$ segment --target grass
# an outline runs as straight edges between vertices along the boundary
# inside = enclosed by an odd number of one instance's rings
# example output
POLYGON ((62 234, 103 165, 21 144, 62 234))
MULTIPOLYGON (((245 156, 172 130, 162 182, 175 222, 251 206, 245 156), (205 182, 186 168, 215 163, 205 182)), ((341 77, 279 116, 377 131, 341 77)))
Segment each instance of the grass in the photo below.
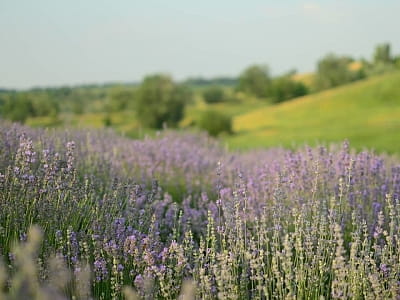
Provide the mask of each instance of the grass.
MULTIPOLYGON (((194 101, 186 107, 184 119, 179 124, 179 128, 190 128, 195 124, 202 112, 212 109, 234 118, 234 127, 235 135, 221 137, 231 149, 247 149, 276 146, 280 146, 293 148, 307 143, 313 145, 324 143, 338 142, 348 138, 353 146, 359 150, 363 148, 372 148, 380 152, 400 153, 400 141, 397 132, 400 128, 400 72, 393 72, 387 74, 337 88, 299 98, 277 105, 268 104, 268 101, 253 98, 247 95, 234 93, 231 88, 226 87, 225 92, 229 100, 221 103, 211 104, 205 103, 201 95, 203 88, 196 88, 194 95, 194 101)), ((114 112, 107 114, 97 108, 81 115, 76 115, 69 113, 62 113, 56 121, 49 117, 31 118, 27 120, 27 125, 34 127, 54 127, 64 125, 81 128, 105 128, 105 120, 108 115, 111 120, 111 127, 120 134, 134 138, 140 138, 146 135, 153 135, 155 130, 143 129, 137 120, 133 111, 114 112)), ((312 82, 312 74, 296 74, 295 79, 308 83, 312 82)))
POLYGON ((210 104, 205 103, 200 95, 195 95, 195 100, 193 105, 189 105, 186 109, 185 116, 181 123, 181 127, 186 127, 196 121, 203 111, 211 110, 215 110, 224 114, 230 117, 235 117, 247 112, 250 112, 257 109, 265 107, 267 102, 241 93, 239 93, 234 96, 232 95, 232 91, 227 91, 229 100, 220 103, 210 104))
POLYGON ((276 146, 292 147, 297 145, 308 144, 315 145, 321 142, 329 143, 349 139, 352 145, 357 149, 372 148, 380 152, 400 153, 400 138, 399 134, 400 126, 400 72, 395 72, 315 94, 306 96, 274 106, 266 106, 234 117, 234 130, 237 134, 225 139, 229 147, 243 149, 276 146))
MULTIPOLYGON (((131 109, 115 112, 103 112, 101 106, 105 104, 94 100, 90 111, 80 114, 76 114, 65 112, 61 113, 57 119, 49 117, 32 117, 27 120, 26 125, 33 127, 56 127, 65 126, 78 128, 99 129, 105 127, 105 119, 109 118, 111 122, 111 127, 117 132, 122 135, 134 138, 141 138, 147 135, 153 135, 157 130, 147 129, 142 127, 136 117, 135 112, 131 109)), ((227 96, 227 100, 220 103, 208 104, 203 100, 202 93, 205 87, 196 87, 194 91, 194 101, 186 106, 184 119, 179 123, 179 128, 187 129, 193 126, 203 112, 212 109, 232 117, 260 108, 265 107, 267 101, 264 101, 241 93, 235 94, 230 87, 223 87, 227 96)))

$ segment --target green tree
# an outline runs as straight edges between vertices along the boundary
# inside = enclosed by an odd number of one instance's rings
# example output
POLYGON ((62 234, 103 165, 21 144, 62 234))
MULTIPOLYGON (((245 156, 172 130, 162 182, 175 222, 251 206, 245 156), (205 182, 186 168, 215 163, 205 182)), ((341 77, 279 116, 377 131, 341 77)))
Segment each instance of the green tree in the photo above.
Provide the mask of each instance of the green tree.
POLYGON ((109 108, 113 111, 120 111, 125 110, 128 106, 134 102, 134 98, 135 96, 133 91, 118 87, 119 88, 113 88, 110 94, 110 103, 109 108))
POLYGON ((391 51, 390 44, 386 43, 384 43, 376 46, 374 54, 374 63, 377 64, 381 63, 384 64, 391 64, 393 63, 393 59, 391 56, 391 51))
POLYGON ((289 74, 273 79, 271 87, 271 94, 272 98, 275 103, 281 102, 289 99, 306 95, 308 91, 307 87, 301 82, 293 80, 291 77, 293 73, 289 73, 289 74))
POLYGON ((72 111, 74 114, 81 115, 84 113, 84 102, 77 98, 73 98, 71 101, 72 111))
POLYGON ((394 60, 394 64, 396 68, 400 68, 400 55, 399 55, 395 57, 394 60))
POLYGON ((1 95, 0 93, 0 114, 3 107, 7 101, 7 97, 5 95, 1 95))
POLYGON ((316 88, 320 90, 326 89, 334 87, 353 81, 363 78, 362 72, 357 71, 353 71, 349 68, 349 64, 353 61, 351 58, 344 56, 337 56, 333 54, 328 54, 318 62, 316 75, 315 82, 316 88))
POLYGON ((171 127, 176 126, 183 116, 185 106, 191 99, 191 93, 186 87, 175 83, 170 76, 159 74, 146 77, 138 89, 135 103, 136 107, 137 117, 143 126, 153 128, 162 128, 164 124, 171 127))
POLYGON ((267 66, 257 65, 252 65, 243 71, 239 77, 238 82, 237 90, 246 93, 253 95, 257 97, 264 97, 268 96, 271 81, 269 73, 269 70, 267 66))
POLYGON ((41 97, 34 99, 32 102, 33 107, 33 111, 32 116, 49 116, 55 118, 58 116, 60 110, 59 106, 58 101, 54 99, 50 99, 46 97, 41 97))
POLYGON ((197 123, 199 128, 205 130, 212 136, 216 136, 223 132, 228 133, 228 134, 232 133, 232 118, 220 112, 213 110, 207 110, 202 113, 197 123))
POLYGON ((216 103, 221 102, 225 100, 225 94, 223 88, 222 88, 218 86, 212 86, 210 87, 205 89, 202 94, 205 101, 205 102, 210 103, 216 103))
POLYGON ((32 100, 23 94, 12 94, 7 100, 3 106, 1 112, 4 118, 11 120, 11 121, 24 123, 28 117, 35 115, 34 106, 32 100))

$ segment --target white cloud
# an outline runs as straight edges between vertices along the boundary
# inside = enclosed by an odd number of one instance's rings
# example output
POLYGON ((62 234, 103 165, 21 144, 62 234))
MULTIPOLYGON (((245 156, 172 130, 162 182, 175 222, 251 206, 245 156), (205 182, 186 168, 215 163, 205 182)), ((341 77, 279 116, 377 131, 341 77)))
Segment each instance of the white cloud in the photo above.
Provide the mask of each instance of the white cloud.
POLYGON ((312 15, 316 14, 320 14, 322 10, 320 5, 316 3, 303 3, 302 6, 303 11, 308 14, 312 15))
POLYGON ((329 3, 321 4, 314 2, 306 2, 301 4, 301 10, 303 15, 307 17, 320 23, 338 23, 342 21, 351 17, 351 12, 353 7, 342 4, 346 4, 344 2, 340 3, 329 3))

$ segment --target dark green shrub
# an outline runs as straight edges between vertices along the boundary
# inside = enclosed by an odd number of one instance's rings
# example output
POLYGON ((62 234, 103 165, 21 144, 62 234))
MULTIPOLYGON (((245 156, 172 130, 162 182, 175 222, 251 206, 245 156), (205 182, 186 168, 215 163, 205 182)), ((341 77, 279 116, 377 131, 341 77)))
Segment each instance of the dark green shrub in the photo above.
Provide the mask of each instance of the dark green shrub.
POLYGON ((269 73, 269 70, 267 66, 259 65, 252 65, 245 70, 241 73, 238 80, 238 84, 236 90, 261 98, 268 96, 271 81, 269 73))
POLYGON ((71 101, 72 111, 73 113, 78 115, 82 115, 84 112, 84 103, 78 99, 74 99, 71 101))
POLYGON ((390 44, 386 43, 384 43, 376 46, 373 59, 375 64, 380 64, 378 63, 385 64, 391 64, 393 63, 393 59, 391 55, 391 49, 390 44))
POLYGON ((223 88, 217 86, 213 86, 208 88, 203 91, 203 98, 205 101, 206 102, 210 104, 214 103, 223 102, 225 99, 225 94, 223 88))
POLYGON ((134 91, 126 89, 122 87, 116 87, 111 90, 110 94, 110 98, 109 107, 112 111, 122 111, 126 109, 132 104, 133 104, 135 96, 134 91))
POLYGON ((176 126, 183 116, 185 106, 191 99, 191 92, 185 87, 174 83, 171 77, 164 75, 153 75, 145 78, 137 92, 136 102, 135 100, 137 117, 143 126, 151 128, 162 128, 164 124, 171 127, 176 126))
POLYGON ((394 64, 396 68, 400 68, 400 55, 394 58, 394 64))
POLYGON ((56 118, 58 115, 60 110, 59 106, 58 101, 54 99, 50 99, 47 97, 42 97, 32 100, 33 110, 33 115, 31 116, 38 117, 48 116, 56 118))
POLYGON ((303 83, 296 81, 285 75, 286 76, 279 77, 273 80, 271 90, 271 95, 274 102, 277 103, 290 99, 306 95, 308 91, 307 87, 303 83))
POLYGON ((112 126, 112 120, 110 114, 106 114, 106 115, 103 119, 103 123, 105 127, 109 127, 112 126))
POLYGON ((354 81, 358 80, 363 78, 363 73, 358 70, 354 71, 349 68, 349 64, 354 61, 352 58, 345 56, 338 56, 333 54, 329 54, 318 61, 317 66, 317 70, 315 79, 315 83, 317 90, 322 90, 331 88, 345 84, 354 81))
POLYGON ((230 134, 232 133, 232 118, 224 114, 214 110, 207 110, 202 113, 197 123, 198 127, 208 132, 212 136, 216 136, 224 132, 230 134))
POLYGON ((28 117, 36 115, 35 114, 34 106, 32 100, 24 95, 20 94, 13 95, 6 101, 1 110, 1 113, 4 118, 15 122, 19 122, 24 123, 28 117))

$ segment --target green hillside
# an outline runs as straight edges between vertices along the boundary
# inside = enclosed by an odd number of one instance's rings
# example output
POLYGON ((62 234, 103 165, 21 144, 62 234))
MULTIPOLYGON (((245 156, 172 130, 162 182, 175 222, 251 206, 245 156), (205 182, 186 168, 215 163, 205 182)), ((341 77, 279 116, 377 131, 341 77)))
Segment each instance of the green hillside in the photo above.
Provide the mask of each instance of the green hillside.
POLYGON ((400 153, 400 72, 394 72, 348 85, 303 97, 277 105, 264 107, 236 116, 234 122, 235 136, 227 137, 226 141, 230 147, 244 149, 256 147, 277 146, 291 147, 307 143, 309 144, 339 142, 347 138, 356 149, 370 148, 381 152, 400 153))

